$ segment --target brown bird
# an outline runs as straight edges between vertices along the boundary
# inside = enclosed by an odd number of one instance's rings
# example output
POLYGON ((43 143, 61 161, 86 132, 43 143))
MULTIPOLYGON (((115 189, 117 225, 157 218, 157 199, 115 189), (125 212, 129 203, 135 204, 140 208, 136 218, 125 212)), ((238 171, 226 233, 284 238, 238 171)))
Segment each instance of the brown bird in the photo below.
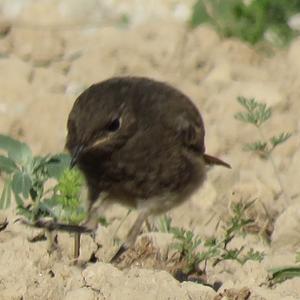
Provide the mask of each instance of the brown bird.
POLYGON ((176 89, 165 83, 142 77, 116 77, 93 85, 83 92, 77 99, 70 113, 68 121, 68 133, 66 146, 72 157, 72 165, 76 164, 85 176, 89 193, 88 198, 88 218, 82 227, 93 230, 97 227, 99 217, 108 204, 116 202, 138 210, 139 214, 127 237, 126 246, 131 247, 134 243, 143 223, 148 216, 163 213, 184 202, 202 184, 206 177, 206 165, 220 165, 230 168, 228 164, 217 158, 205 153, 204 138, 205 134, 203 120, 198 110, 188 97, 176 89))

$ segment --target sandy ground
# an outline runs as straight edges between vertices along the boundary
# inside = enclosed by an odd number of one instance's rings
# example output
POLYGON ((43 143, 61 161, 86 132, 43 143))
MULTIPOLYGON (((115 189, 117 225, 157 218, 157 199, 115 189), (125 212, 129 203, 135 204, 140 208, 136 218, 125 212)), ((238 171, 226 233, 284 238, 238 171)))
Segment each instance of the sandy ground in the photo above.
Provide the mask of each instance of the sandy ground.
MULTIPOLYGON (((104 262, 109 253, 110 236, 126 213, 126 209, 117 206, 108 212, 107 218, 112 222, 108 228, 100 228, 96 236, 104 246, 97 252, 97 246, 89 236, 83 237, 82 260, 88 259, 94 251, 99 261, 81 267, 72 265, 72 240, 68 234, 59 234, 58 238, 62 253, 47 254, 47 241, 28 243, 28 237, 37 233, 14 222, 16 218, 13 208, 0 213, 8 218, 9 224, 0 234, 0 299, 146 299, 215 299, 225 299, 224 290, 233 288, 240 292, 240 299, 300 299, 300 277, 271 287, 267 285, 268 269, 295 263, 295 255, 300 246, 300 213, 299 194, 300 162, 299 138, 300 86, 300 39, 294 41, 288 49, 274 52, 271 56, 236 40, 221 40, 211 28, 203 26, 191 31, 186 30, 180 20, 187 17, 189 5, 178 8, 178 1, 166 1, 166 8, 157 11, 157 1, 151 1, 151 9, 142 9, 133 1, 126 1, 127 6, 118 5, 118 10, 111 10, 110 1, 103 1, 108 18, 98 15, 93 6, 85 6, 86 10, 76 9, 70 11, 66 8, 70 0, 58 6, 61 1, 28 1, 30 5, 21 6, 21 1, 0 1, 1 13, 13 21, 9 31, 4 22, 0 24, 0 132, 11 135, 28 143, 36 154, 56 153, 63 150, 66 133, 66 120, 71 107, 78 94, 91 84, 115 75, 141 75, 169 82, 191 97, 203 115, 206 128, 206 148, 209 153, 220 157, 232 165, 232 170, 214 168, 209 173, 207 182, 188 202, 170 212, 174 225, 192 229, 202 237, 208 237, 215 233, 217 224, 225 222, 229 214, 228 206, 232 201, 257 199, 252 212, 261 231, 267 228, 270 235, 270 244, 266 243, 260 234, 250 235, 235 242, 245 244, 246 248, 265 252, 265 259, 261 262, 249 262, 242 266, 234 262, 223 262, 216 267, 208 266, 208 276, 211 282, 221 281, 222 287, 216 292, 209 287, 190 282, 179 282, 166 272, 137 264, 122 270, 104 262), (282 195, 278 181, 269 162, 242 150, 243 144, 257 139, 256 129, 240 123, 232 117, 240 108, 236 100, 237 96, 254 97, 273 106, 273 118, 265 125, 264 132, 267 137, 285 130, 294 133, 288 142, 274 151, 274 157, 287 197, 282 195), (99 25, 82 27, 82 19, 88 13, 91 21, 100 20, 99 25), (132 15, 132 24, 127 26, 118 21, 124 13, 132 15), (55 22, 74 25, 54 27, 55 22), (45 27, 30 26, 35 23, 43 23, 45 27), (245 288, 250 291, 251 296, 243 295, 245 288)), ((124 236, 134 218, 134 212, 126 220, 118 234, 124 236)), ((161 248, 169 237, 153 234, 153 238, 161 248)), ((81 1, 73 1, 80 6, 81 1)))

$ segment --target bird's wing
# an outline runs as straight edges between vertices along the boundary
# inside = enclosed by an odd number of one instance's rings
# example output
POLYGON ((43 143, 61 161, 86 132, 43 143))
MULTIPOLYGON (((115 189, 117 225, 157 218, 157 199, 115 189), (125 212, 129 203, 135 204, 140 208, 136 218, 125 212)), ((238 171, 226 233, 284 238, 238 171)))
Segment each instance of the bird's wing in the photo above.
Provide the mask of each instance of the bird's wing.
POLYGON ((216 157, 206 154, 205 155, 205 150, 204 137, 205 133, 204 126, 202 120, 197 124, 193 123, 193 122, 183 118, 178 119, 178 129, 179 135, 182 140, 184 145, 189 148, 195 150, 203 155, 204 160, 207 165, 218 165, 230 168, 232 167, 229 164, 216 157))
POLYGON ((204 130, 204 126, 202 121, 201 118, 198 124, 197 124, 188 119, 181 116, 181 117, 177 119, 177 130, 179 137, 183 143, 187 148, 191 148, 202 154, 205 152, 204 137, 205 133, 204 130))

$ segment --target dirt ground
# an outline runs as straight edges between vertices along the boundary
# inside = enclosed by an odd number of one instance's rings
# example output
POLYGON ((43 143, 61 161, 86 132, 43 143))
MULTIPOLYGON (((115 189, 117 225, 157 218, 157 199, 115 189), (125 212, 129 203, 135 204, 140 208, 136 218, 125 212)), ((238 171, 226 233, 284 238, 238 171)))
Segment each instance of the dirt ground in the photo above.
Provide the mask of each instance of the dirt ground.
MULTIPOLYGON (((300 206, 299 202, 300 154, 299 140, 300 86, 300 39, 296 39, 287 50, 275 50, 271 56, 269 52, 255 49, 237 40, 221 39, 210 27, 202 26, 192 31, 185 28, 183 22, 188 14, 191 1, 186 1, 186 6, 179 5, 177 1, 167 1, 158 8, 160 1, 149 1, 150 8, 142 10, 137 1, 115 1, 115 10, 110 6, 113 1, 103 1, 102 10, 95 9, 91 0, 82 10, 82 1, 74 1, 74 10, 68 10, 69 1, 27 1, 28 5, 21 5, 22 1, 0 1, 0 13, 11 21, 0 23, 0 132, 27 142, 36 154, 54 153, 63 151, 66 134, 66 119, 76 97, 91 84, 116 75, 133 75, 146 76, 168 82, 189 95, 201 112, 206 126, 206 152, 220 157, 231 164, 232 170, 216 167, 210 170, 206 184, 186 203, 170 212, 174 224, 191 230, 203 237, 209 237, 217 231, 217 227, 228 219, 228 207, 232 201, 257 199, 252 212, 260 229, 269 228, 270 244, 266 243, 260 234, 250 235, 235 242, 265 253, 263 262, 248 262, 243 266, 226 260, 215 267, 207 266, 209 282, 222 282, 218 292, 207 286, 191 282, 179 282, 166 272, 138 263, 122 270, 105 262, 111 251, 111 236, 128 210, 117 205, 106 214, 110 224, 107 228, 99 228, 95 238, 100 240, 104 247, 97 250, 94 241, 88 236, 83 236, 81 260, 87 260, 95 250, 99 261, 82 266, 72 265, 72 238, 67 234, 58 234, 61 253, 47 254, 47 241, 31 243, 27 239, 38 232, 14 222, 17 217, 13 208, 1 212, 1 218, 8 217, 9 224, 0 234, 0 299, 102 299, 181 299, 227 299, 223 290, 235 288, 241 295, 231 299, 256 299, 289 300, 300 299, 300 277, 269 287, 267 283, 270 268, 295 264, 295 254, 300 248, 300 206), (287 130, 294 134, 286 143, 275 150, 274 157, 286 194, 282 195, 278 181, 269 162, 242 150, 243 144, 258 139, 256 128, 239 123, 233 115, 241 109, 236 100, 238 96, 253 97, 272 106, 273 116, 263 129, 266 137, 287 130), (87 14, 91 23, 82 22, 87 14), (250 291, 251 295, 243 295, 245 289, 250 291)), ((162 252, 170 239, 169 234, 148 234, 162 252)), ((133 212, 124 222, 117 234, 123 238, 135 216, 133 212)))

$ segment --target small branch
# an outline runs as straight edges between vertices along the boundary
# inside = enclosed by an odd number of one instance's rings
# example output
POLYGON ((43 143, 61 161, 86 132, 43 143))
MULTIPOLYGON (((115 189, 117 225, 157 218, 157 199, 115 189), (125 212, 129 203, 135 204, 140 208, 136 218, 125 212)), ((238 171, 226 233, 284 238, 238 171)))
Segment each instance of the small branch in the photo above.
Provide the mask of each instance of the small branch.
POLYGON ((80 242, 81 234, 77 232, 75 233, 74 234, 74 257, 75 261, 77 260, 80 254, 80 242))

